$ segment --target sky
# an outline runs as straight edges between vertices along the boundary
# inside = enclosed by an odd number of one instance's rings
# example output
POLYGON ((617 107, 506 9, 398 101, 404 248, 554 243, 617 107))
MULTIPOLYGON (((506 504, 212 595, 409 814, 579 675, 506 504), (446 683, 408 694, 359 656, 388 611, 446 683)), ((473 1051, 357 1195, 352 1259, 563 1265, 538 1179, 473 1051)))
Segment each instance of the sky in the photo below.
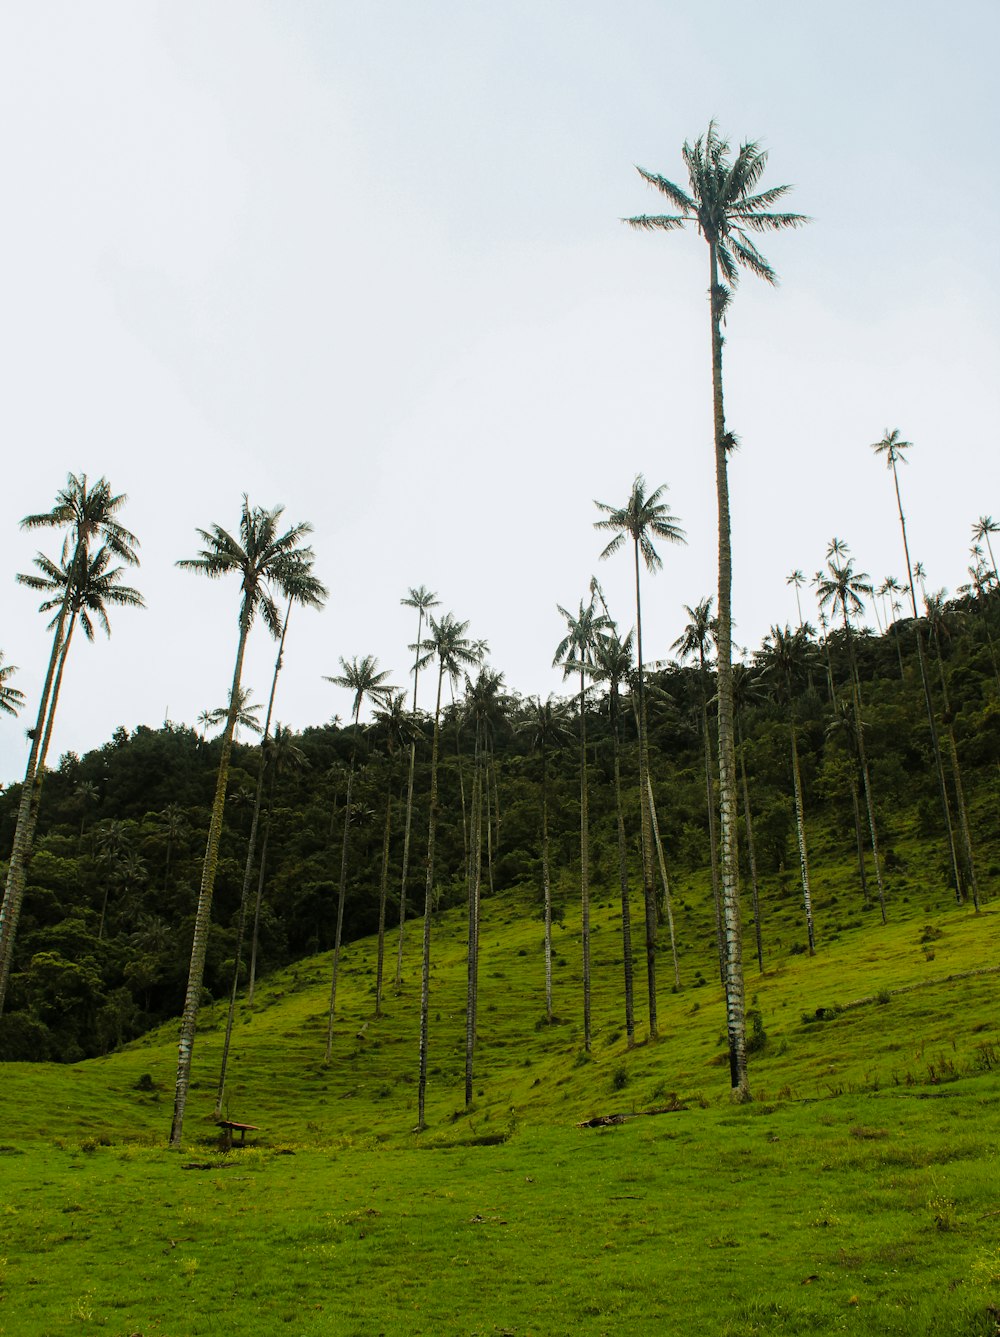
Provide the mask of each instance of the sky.
MULTIPOLYGON (((798 621, 790 572, 816 572, 835 534, 876 582, 905 573, 891 477, 869 447, 892 427, 914 444, 901 477, 912 551, 934 589, 964 584, 975 519, 1000 514, 998 257, 981 239, 1000 212, 995 146, 1000 10, 993 1, 810 4, 795 0, 712 6, 676 0, 425 0, 231 2, 122 0, 26 4, 0 3, 0 136, 5 186, 0 225, 3 476, 0 498, 0 650, 28 701, 20 719, 0 718, 0 782, 21 777, 50 645, 36 594, 15 582, 39 550, 58 555, 58 535, 21 529, 23 515, 50 510, 69 473, 103 476, 128 499, 120 518, 141 540, 143 611, 115 610, 110 640, 73 641, 49 759, 102 745, 116 728, 188 722, 226 701, 236 644, 239 588, 175 566, 201 549, 197 529, 237 528, 242 498, 312 524, 317 572, 331 590, 326 610, 293 613, 275 716, 296 729, 350 713, 350 694, 326 681, 345 659, 372 653, 406 687, 416 618, 399 600, 423 584, 490 646, 490 661, 521 694, 566 690, 551 658, 566 628, 556 605, 575 610, 596 573, 624 630, 634 619, 632 569, 625 552, 601 563, 595 499, 623 506, 637 473, 660 486, 688 541, 661 549, 665 568, 643 584, 644 657, 665 660, 696 602, 716 589, 707 248, 697 233, 638 234, 620 219, 665 208, 634 166, 685 182, 680 150, 714 119, 732 143, 758 139, 769 153, 766 183, 793 185, 787 207, 811 216, 808 227, 762 239, 781 285, 743 279, 726 323, 725 409, 742 446, 731 462, 735 642, 754 648, 772 624, 798 621)), ((258 700, 266 698, 275 646, 255 627, 244 678, 258 700)))

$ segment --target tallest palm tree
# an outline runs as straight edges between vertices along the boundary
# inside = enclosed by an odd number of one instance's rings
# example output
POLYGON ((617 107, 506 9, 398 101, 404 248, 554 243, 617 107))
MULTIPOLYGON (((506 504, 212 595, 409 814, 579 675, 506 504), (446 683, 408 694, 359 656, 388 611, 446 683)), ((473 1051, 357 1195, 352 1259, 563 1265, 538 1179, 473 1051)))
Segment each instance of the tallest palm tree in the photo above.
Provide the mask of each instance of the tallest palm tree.
POLYGON ((194 929, 188 982, 179 1040, 174 1112, 170 1140, 172 1146, 180 1146, 203 978, 231 752, 241 694, 243 662, 250 629, 258 614, 276 639, 281 635, 281 619, 274 597, 275 588, 290 598, 312 566, 314 555, 311 548, 299 546, 312 527, 303 522, 282 533, 278 530, 283 507, 268 510, 251 506, 244 495, 238 537, 217 526, 197 532, 205 545, 197 557, 177 562, 183 568, 198 571, 215 580, 231 573, 240 577, 242 593, 238 623, 238 643, 208 835, 194 929))
POLYGON ((727 455, 737 442, 725 423, 722 378, 722 321, 743 266, 769 283, 776 283, 775 273, 749 235, 796 227, 807 221, 803 215, 773 211, 790 187, 786 185, 760 189, 768 155, 754 142, 743 143, 734 157, 713 121, 706 134, 681 149, 689 180, 688 192, 660 175, 637 168, 645 181, 665 196, 678 213, 628 218, 629 225, 642 230, 674 230, 693 222, 709 246, 713 413, 718 525, 718 712, 723 905, 727 943, 727 1023, 732 1091, 736 1100, 750 1099, 746 1068, 745 1023, 737 859, 737 789, 734 732, 731 614, 732 573, 727 455))
POLYGON ((52 647, 28 757, 0 918, 0 1009, 2 1013, 16 929, 24 892, 31 841, 43 777, 40 753, 54 716, 53 687, 65 640, 72 600, 82 574, 89 566, 94 545, 105 546, 110 556, 132 565, 138 565, 138 540, 116 518, 128 497, 113 493, 105 477, 90 485, 85 474, 70 474, 51 511, 27 516, 21 526, 28 529, 55 528, 67 530, 65 556, 66 581, 55 618, 52 647))

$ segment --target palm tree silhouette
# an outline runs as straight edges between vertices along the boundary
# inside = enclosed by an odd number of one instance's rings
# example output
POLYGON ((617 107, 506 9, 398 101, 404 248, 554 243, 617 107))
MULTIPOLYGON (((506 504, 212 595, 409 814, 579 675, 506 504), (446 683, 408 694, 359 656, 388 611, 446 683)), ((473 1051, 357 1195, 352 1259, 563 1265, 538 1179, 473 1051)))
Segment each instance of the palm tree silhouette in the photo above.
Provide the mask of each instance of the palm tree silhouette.
POLYGON ((972 527, 973 540, 977 542, 985 540, 993 569, 994 580, 1000 584, 1000 575, 990 541, 990 534, 1000 534, 1000 526, 989 514, 978 518, 972 527))
POLYGON ((939 798, 947 836, 956 899, 960 904, 963 894, 963 882, 946 783, 924 646, 923 631, 918 612, 914 582, 915 569, 910 558, 905 517, 902 505, 897 464, 907 462, 905 452, 912 448, 912 443, 902 439, 899 430, 886 428, 880 441, 870 444, 874 453, 885 457, 887 467, 892 472, 902 537, 912 612, 915 628, 918 662, 938 782, 939 798))
POLYGON ((798 569, 794 569, 786 579, 786 584, 794 585, 798 615, 798 624, 801 628, 803 622, 799 590, 805 581, 804 573, 798 569))
POLYGON ((953 723, 953 714, 949 697, 942 642, 951 639, 953 627, 958 616, 946 607, 945 590, 925 596, 925 615, 937 655, 943 702, 943 719, 952 768, 959 825, 966 865, 966 871, 976 913, 980 910, 979 892, 964 790, 953 723))
POLYGON ((276 638, 280 635, 281 621, 273 594, 277 590, 287 596, 300 580, 311 571, 315 553, 302 545, 312 526, 303 522, 281 533, 278 527, 284 508, 252 508, 244 495, 237 536, 214 524, 210 530, 197 530, 204 546, 197 557, 178 561, 180 568, 199 572, 214 580, 231 574, 240 577, 242 594, 238 623, 238 641, 229 700, 229 713, 224 731, 195 920, 190 967, 180 1033, 174 1107, 170 1145, 180 1146, 202 985, 229 770, 247 639, 257 615, 276 638))
MULTIPOLYGON (((484 785, 486 789, 485 813, 488 843, 491 852, 492 827, 489 809, 489 760, 496 729, 506 718, 507 699, 503 691, 503 674, 481 665, 475 681, 466 673, 464 715, 474 726, 474 759, 471 804, 471 848, 467 870, 468 916, 465 1082, 465 1102, 467 1107, 472 1103, 474 1050, 477 1032, 480 901, 481 897, 484 802, 484 785)), ((490 876, 492 892, 492 859, 490 851, 490 876)))
POLYGON ((338 891, 337 913, 326 1043, 325 1063, 329 1064, 332 1059, 333 1024, 334 1020, 346 892, 352 797, 359 733, 359 717, 362 704, 367 699, 382 705, 394 688, 386 682, 389 670, 379 670, 377 658, 367 655, 359 659, 355 658, 350 661, 340 658, 342 673, 331 677, 325 676, 325 680, 352 692, 353 737, 347 787, 338 891))
POLYGON ((709 247, 713 414, 718 522, 718 700, 720 795, 723 903, 726 937, 726 1004, 732 1093, 737 1101, 751 1098, 746 1069, 745 1016, 738 881, 737 822, 737 791, 733 718, 731 602, 732 571, 727 457, 737 442, 725 422, 722 375, 722 321, 743 267, 773 285, 777 277, 750 235, 796 227, 807 221, 804 216, 772 209, 790 189, 788 185, 759 189, 768 156, 754 141, 742 144, 735 156, 712 120, 705 135, 683 146, 682 155, 688 173, 689 193, 665 178, 638 167, 641 176, 678 210, 678 214, 629 218, 626 222, 638 229, 671 231, 693 222, 709 247))
POLYGON ((653 862, 651 816, 647 793, 649 789, 648 736, 642 640, 640 581, 640 553, 647 570, 653 573, 662 568, 663 563, 652 541, 653 537, 672 543, 685 543, 685 535, 663 498, 668 486, 664 483, 647 496, 644 476, 638 473, 626 504, 618 508, 595 500, 595 505, 606 513, 604 518, 594 523, 596 528, 615 534, 600 555, 603 560, 622 547, 628 537, 632 540, 636 607, 636 655, 638 696, 640 799, 643 881, 646 939, 647 979, 651 1037, 658 1035, 655 966, 656 932, 656 905, 653 881, 653 862))
POLYGON ((9 680, 17 670, 16 666, 3 664, 4 653, 0 650, 0 711, 15 717, 24 703, 24 693, 10 685, 9 680))
POLYGON ((405 743, 414 744, 422 735, 413 715, 407 711, 405 692, 389 691, 383 705, 373 710, 373 725, 389 756, 389 780, 386 787, 386 802, 380 883, 376 981, 376 1018, 381 1018, 383 989, 385 921, 388 890, 389 858, 393 794, 396 786, 396 759, 405 743))
POLYGON ((612 625, 609 616, 596 612, 593 593, 587 605, 580 601, 578 614, 574 616, 560 605, 556 607, 567 623, 567 633, 558 644, 553 660, 553 666, 562 666, 564 679, 578 671, 580 681, 579 698, 581 802, 581 856, 580 863, 585 1050, 589 1052, 591 1045, 591 968, 589 880, 589 819, 586 732, 586 676, 594 661, 594 642, 609 632, 612 625))
POLYGON ((528 715, 520 727, 529 734, 532 752, 538 753, 541 759, 542 817, 542 860, 546 1017, 548 1024, 553 1022, 552 969, 552 908, 549 845, 549 805, 548 760, 549 753, 563 747, 570 739, 569 713, 566 704, 550 695, 544 704, 537 696, 528 701, 528 715))
POLYGON ((807 679, 809 664, 813 656, 813 647, 805 630, 801 628, 793 633, 787 624, 784 629, 774 625, 764 642, 761 653, 761 663, 765 676, 770 679, 775 696, 783 708, 789 724, 797 837, 809 955, 815 954, 815 935, 809 874, 802 785, 794 707, 796 691, 807 679))
POLYGON ((684 609, 690 620, 681 635, 670 646, 682 659, 697 656, 699 664, 699 682, 701 702, 701 725, 703 741, 711 878, 720 977, 725 988, 727 977, 726 957, 727 941, 724 931, 715 812, 715 803, 711 756, 711 740, 708 717, 707 665, 710 643, 717 633, 717 620, 712 617, 712 599, 709 595, 693 608, 685 605, 684 609))
POLYGON ((872 595, 871 579, 866 572, 855 572, 851 557, 839 562, 831 558, 827 568, 828 574, 819 582, 818 593, 822 608, 830 604, 834 614, 839 606, 842 614, 848 650, 849 666, 857 745, 863 783, 882 922, 886 923, 885 898, 874 803, 864 741, 864 728, 861 710, 860 683, 856 661, 851 617, 862 614, 865 606, 861 595, 872 595))
MULTIPOLYGON (((621 788, 620 689, 623 682, 628 682, 631 673, 633 649, 631 630, 623 641, 613 632, 594 643, 594 662, 591 671, 593 680, 607 684, 612 742, 620 888, 627 1048, 634 1047, 633 955, 632 950, 630 901, 627 865, 627 849, 621 788)), ((655 1017, 655 973, 650 979, 650 997, 655 1017)), ((640 805, 649 816, 640 779, 640 805)), ((647 941, 650 934, 649 918, 647 913, 647 941)), ((652 929, 655 934, 655 905, 652 929)), ((648 908, 652 894, 645 900, 648 908)))
MULTIPOLYGON (((397 991, 401 988, 404 929, 407 911, 407 888, 413 803, 413 793, 417 736, 412 736, 410 742, 410 752, 405 816, 401 879, 399 932, 394 986, 397 991)), ((409 589, 408 595, 399 601, 402 606, 416 608, 418 612, 418 631, 416 642, 409 647, 415 654, 413 673, 414 682, 411 715, 415 724, 417 713, 417 692, 421 660, 424 616, 440 604, 435 593, 421 585, 409 589)))
POLYGON ((67 620, 71 615, 71 602, 81 572, 90 566, 90 551, 95 545, 107 547, 111 557, 130 565, 138 565, 137 538, 116 519, 127 499, 124 494, 113 494, 106 478, 88 486, 87 476, 70 474, 51 511, 26 516, 21 523, 23 529, 55 528, 68 530, 66 545, 68 576, 54 623, 54 635, 35 725, 29 734, 31 742, 18 811, 0 916, 0 1014, 3 1010, 17 924, 19 918, 44 771, 39 761, 42 746, 52 729, 47 717, 54 716, 53 685, 64 641, 67 620))
POLYGON ((467 636, 468 622, 460 622, 450 612, 439 620, 429 615, 430 634, 422 643, 424 654, 418 663, 422 668, 436 658, 438 662, 438 677, 432 741, 430 802, 428 829, 422 953, 418 1097, 418 1129, 426 1127, 425 1119, 428 1047, 430 951, 435 862, 435 852, 438 800, 438 768, 442 687, 445 675, 456 677, 462 667, 478 663, 477 651, 467 636))
MULTIPOLYGON (((29 814, 26 839, 28 850, 32 849, 39 808, 38 804, 65 669, 75 627, 80 624, 88 641, 94 641, 96 621, 110 638, 109 605, 139 608, 145 607, 141 594, 133 588, 120 583, 124 567, 109 567, 113 551, 104 544, 92 556, 86 554, 75 565, 68 559, 68 551, 65 544, 61 564, 53 562, 43 554, 37 554, 34 564, 42 574, 17 574, 18 583, 50 595, 38 607, 43 612, 56 611, 48 629, 56 628, 65 610, 67 617, 35 768, 35 800, 29 814)), ((9 943, 12 947, 20 905, 11 920, 9 943)))

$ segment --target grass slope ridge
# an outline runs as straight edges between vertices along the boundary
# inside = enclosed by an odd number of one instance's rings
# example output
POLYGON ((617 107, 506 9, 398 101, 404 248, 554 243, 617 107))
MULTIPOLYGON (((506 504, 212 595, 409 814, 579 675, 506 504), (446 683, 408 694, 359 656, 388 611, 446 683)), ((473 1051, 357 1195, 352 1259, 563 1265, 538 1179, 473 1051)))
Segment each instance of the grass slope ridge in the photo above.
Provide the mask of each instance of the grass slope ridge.
POLYGON ((743 1110, 728 1106, 721 998, 712 971, 710 922, 692 921, 682 960, 686 989, 660 997, 661 1038, 626 1051, 620 1001, 620 919, 610 897, 594 904, 594 1054, 582 1055, 578 938, 568 914, 558 931, 557 1026, 544 1026, 541 929, 532 906, 511 895, 484 902, 477 1097, 469 1113, 461 1107, 464 1034, 464 920, 452 910, 435 922, 428 1132, 415 1136, 419 932, 410 930, 403 992, 373 1021, 374 944, 366 940, 347 949, 332 1066, 322 1065, 329 956, 318 957, 270 977, 238 1020, 229 1088, 231 1116, 263 1125, 254 1149, 219 1153, 211 1120, 224 1011, 207 1007, 195 1051, 187 1146, 180 1156, 165 1150, 177 1038, 167 1026, 113 1056, 74 1065, 6 1064, 1 1160, 7 1193, 0 1214, 0 1334, 22 1337, 88 1332, 125 1335, 459 1333, 997 1333, 1000 1316, 1000 1219, 994 1191, 1000 1122, 1000 1032, 996 1010, 999 914, 930 908, 915 892, 883 928, 827 922, 826 943, 814 959, 787 950, 747 986, 760 1022, 751 1072, 756 1102, 743 1110), (576 1126, 590 1116, 668 1108, 673 1111, 594 1130, 576 1126))

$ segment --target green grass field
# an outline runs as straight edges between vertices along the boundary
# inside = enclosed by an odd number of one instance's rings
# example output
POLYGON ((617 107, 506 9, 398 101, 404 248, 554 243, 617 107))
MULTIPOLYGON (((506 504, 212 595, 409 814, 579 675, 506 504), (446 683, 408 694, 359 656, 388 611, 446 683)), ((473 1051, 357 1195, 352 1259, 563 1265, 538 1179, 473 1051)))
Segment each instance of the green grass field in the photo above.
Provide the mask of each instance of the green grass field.
POLYGON ((220 1005, 203 1010, 182 1152, 167 1151, 177 1036, 164 1029, 110 1057, 69 1067, 6 1064, 0 1135, 0 1332, 7 1337, 87 1333, 173 1337, 203 1334, 749 1334, 762 1333, 995 1334, 1000 1331, 1000 1014, 997 1007, 1000 916, 990 905, 977 917, 917 883, 897 888, 889 924, 837 900, 836 879, 817 869, 818 956, 791 951, 803 936, 793 898, 767 924, 774 951, 763 976, 747 961, 747 995, 766 1037, 752 1059, 753 1105, 730 1106, 721 996, 698 885, 677 888, 684 990, 669 991, 669 953, 661 952, 660 1037, 626 1051, 620 998, 620 937, 614 900, 605 895, 594 908, 594 1051, 582 1053, 579 946, 572 903, 557 934, 556 1026, 544 1025, 541 927, 535 910, 513 895, 484 902, 476 1102, 463 1109, 464 923, 456 910, 434 924, 428 1130, 415 1134, 419 928, 410 925, 403 993, 387 996, 385 1018, 373 1021, 374 943, 353 944, 346 952, 332 1066, 323 1066, 328 955, 271 976, 238 1018, 228 1090, 229 1116, 262 1126, 251 1147, 221 1153, 212 1120, 224 1013, 220 1005), (616 1113, 631 1116, 615 1126, 580 1128, 584 1119, 616 1113))

